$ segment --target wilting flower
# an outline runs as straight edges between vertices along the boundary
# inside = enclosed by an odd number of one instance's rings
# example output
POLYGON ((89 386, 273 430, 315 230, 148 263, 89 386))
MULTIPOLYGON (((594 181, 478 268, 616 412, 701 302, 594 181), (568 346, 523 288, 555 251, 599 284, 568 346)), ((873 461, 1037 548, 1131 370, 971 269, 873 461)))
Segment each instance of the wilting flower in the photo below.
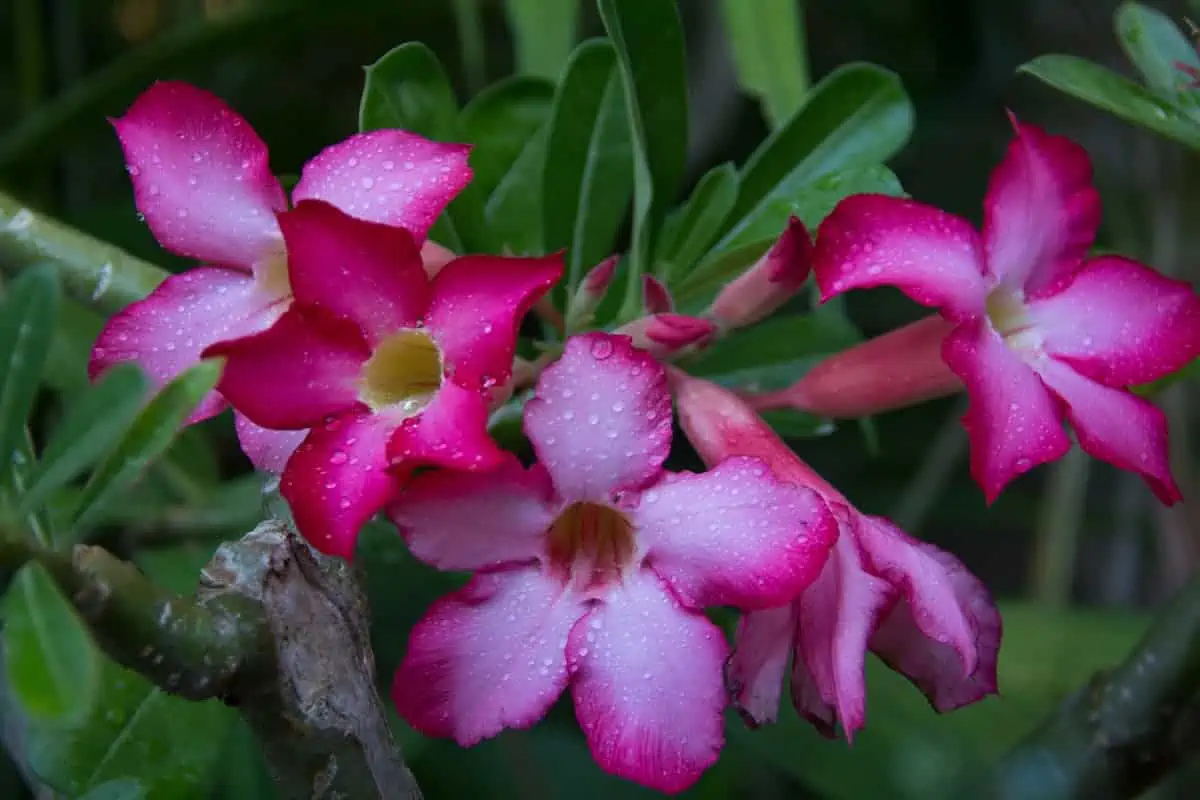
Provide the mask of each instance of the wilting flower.
POLYGON ((811 270, 813 247, 808 230, 797 217, 791 217, 785 231, 767 253, 745 272, 722 288, 713 302, 708 314, 725 328, 737 328, 749 326, 769 316, 794 296, 804 284, 811 270))
POLYGON ((1038 464, 1060 458, 1071 446, 1061 421, 1064 413, 1086 453, 1142 475, 1162 502, 1171 503, 1181 498, 1168 468, 1166 419, 1157 408, 1126 390, 1128 386, 1154 380, 1181 368, 1200 353, 1200 300, 1186 283, 1165 278, 1142 264, 1114 255, 1085 260, 1099 223, 1100 205, 1086 152, 1071 141, 1013 121, 1018 134, 991 180, 985 203, 982 237, 961 218, 908 200, 872 195, 851 196, 820 225, 814 269, 825 298, 856 287, 894 285, 957 324, 943 345, 943 358, 965 384, 971 403, 964 421, 972 440, 972 473, 991 502, 1011 479, 1038 464))
POLYGON ((838 526, 838 539, 818 578, 789 605, 748 614, 741 620, 727 676, 735 704, 750 724, 756 725, 776 719, 782 682, 791 656, 791 698, 798 712, 830 737, 839 721, 848 738, 865 723, 865 660, 868 649, 926 693, 935 710, 946 711, 974 702, 996 691, 996 668, 1002 621, 985 587, 952 554, 911 538, 886 519, 861 514, 836 490, 801 461, 747 405, 729 391, 705 381, 682 377, 675 386, 682 427, 707 464, 738 456, 754 456, 765 462, 779 479, 817 490, 833 510, 838 526))
POLYGON ((603 769, 664 791, 682 791, 716 760, 722 744, 723 666, 729 651, 722 633, 701 612, 708 605, 766 608, 793 596, 817 576, 833 538, 832 519, 814 492, 777 481, 755 458, 732 458, 704 474, 668 474, 661 469, 671 442, 671 407, 663 367, 618 335, 595 333, 569 339, 562 359, 545 370, 525 411, 525 429, 541 461, 527 471, 513 459, 491 473, 434 472, 416 476, 390 512, 415 555, 441 569, 475 571, 467 587, 438 601, 413 630, 392 691, 399 713, 420 731, 471 745, 502 730, 534 725, 568 686, 594 757, 603 769))
POLYGON ((227 358, 219 389, 252 423, 271 429, 312 429, 287 462, 280 485, 302 533, 322 551, 350 557, 358 529, 394 495, 397 470, 424 464, 470 470, 495 466, 502 455, 486 433, 488 391, 506 381, 512 366, 517 327, 533 302, 557 280, 563 270, 560 256, 532 259, 472 256, 452 260, 430 281, 412 237, 404 229, 356 219, 323 202, 308 199, 278 217, 289 255, 289 271, 295 302, 270 328, 251 336, 213 345, 204 353, 227 358))
MULTIPOLYGON (((124 116, 112 121, 124 150, 138 209, 159 242, 168 250, 208 264, 168 278, 150 295, 113 316, 98 338, 89 367, 93 377, 115 362, 135 361, 160 385, 196 362, 207 345, 264 330, 283 314, 291 300, 286 251, 276 215, 287 208, 287 197, 269 168, 267 147, 243 118, 210 93, 179 82, 160 82, 143 93, 124 116)), ((292 200, 321 199, 356 217, 406 228, 419 243, 443 209, 471 178, 467 146, 434 142, 397 129, 359 134, 325 149, 305 165, 292 200)), ((278 452, 290 452, 287 439, 240 419, 238 429, 248 453, 262 467, 275 462, 278 452)), ((196 422, 222 411, 226 402, 214 391, 198 407, 189 420, 196 422)))

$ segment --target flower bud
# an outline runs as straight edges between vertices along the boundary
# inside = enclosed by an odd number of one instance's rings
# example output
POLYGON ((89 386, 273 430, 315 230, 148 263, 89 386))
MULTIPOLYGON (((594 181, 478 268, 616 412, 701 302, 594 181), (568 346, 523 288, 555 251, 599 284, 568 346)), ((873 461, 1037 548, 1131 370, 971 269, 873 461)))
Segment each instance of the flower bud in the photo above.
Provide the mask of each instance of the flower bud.
POLYGON ((811 271, 813 248, 808 231, 798 218, 792 216, 786 229, 769 251, 752 266, 722 289, 712 304, 709 315, 726 328, 746 327, 767 317, 789 300, 799 291, 811 271))
POLYGON ((620 255, 612 255, 595 265, 584 277, 567 307, 566 326, 569 331, 579 330, 587 326, 597 308, 604 298, 613 280, 620 259, 620 255))
POLYGON ((674 311, 674 302, 669 290, 661 281, 650 275, 644 275, 643 280, 643 295, 645 308, 647 314, 669 313, 674 311))
POLYGON ((648 352, 656 358, 663 360, 676 358, 696 352, 708 346, 717 332, 717 326, 710 320, 671 313, 660 313, 639 318, 618 329, 615 333, 630 336, 635 346, 648 352))

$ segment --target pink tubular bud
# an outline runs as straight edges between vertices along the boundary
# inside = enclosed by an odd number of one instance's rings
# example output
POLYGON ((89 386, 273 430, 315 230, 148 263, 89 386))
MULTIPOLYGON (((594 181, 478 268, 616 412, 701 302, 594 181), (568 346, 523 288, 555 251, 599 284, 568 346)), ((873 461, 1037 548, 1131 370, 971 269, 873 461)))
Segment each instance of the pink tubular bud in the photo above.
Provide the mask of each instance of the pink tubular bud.
POLYGON ((613 255, 596 264, 584 277, 568 304, 566 318, 566 326, 569 331, 575 331, 587 327, 595 311, 605 296, 613 280, 620 259, 620 255, 613 255))
POLYGON ((660 360, 675 358, 696 352, 710 344, 717 331, 717 326, 710 320, 671 313, 661 313, 640 318, 621 327, 615 333, 630 336, 635 346, 648 352, 660 360))
POLYGON ((939 316, 930 316, 836 354, 824 360, 791 386, 779 391, 748 396, 754 407, 761 410, 788 407, 825 417, 850 418, 874 414, 915 404, 963 390, 962 382, 949 368, 941 356, 941 345, 955 325, 939 316))
POLYGON ((457 258, 456 254, 449 249, 431 240, 426 240, 421 247, 420 253, 426 274, 432 279, 449 263, 457 258))
POLYGON ((643 295, 645 308, 647 314, 669 313, 674 311, 674 302, 669 290, 663 283, 653 276, 645 275, 643 279, 643 295))
POLYGON ((813 247, 809 233, 801 220, 793 216, 782 235, 764 256, 752 266, 722 289, 712 304, 709 315, 726 328, 738 328, 747 326, 766 318, 795 295, 803 285, 811 272, 813 247))

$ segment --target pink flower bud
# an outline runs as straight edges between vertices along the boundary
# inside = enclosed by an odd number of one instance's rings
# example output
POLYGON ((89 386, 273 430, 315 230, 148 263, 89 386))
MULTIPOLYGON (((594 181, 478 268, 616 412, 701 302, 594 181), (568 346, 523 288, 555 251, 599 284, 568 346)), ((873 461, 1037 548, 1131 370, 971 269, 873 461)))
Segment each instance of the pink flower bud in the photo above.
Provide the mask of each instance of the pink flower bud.
POLYGON ((663 283, 653 276, 645 275, 643 279, 643 294, 646 313, 651 314, 668 313, 674 311, 674 302, 669 290, 663 283))
POLYGON ((708 346, 717 332, 717 326, 709 320, 672 313, 661 313, 640 318, 620 328, 615 333, 630 336, 635 346, 648 352, 657 359, 671 359, 696 352, 708 346))
POLYGON ((767 253, 751 267, 721 290, 711 307, 710 315, 726 328, 744 327, 766 318, 796 294, 805 282, 811 270, 813 249, 808 231, 798 218, 792 216, 787 228, 767 253))
POLYGON ((568 304, 566 319, 567 328, 573 331, 586 327, 595 311, 605 296, 613 280, 620 259, 620 255, 613 255, 595 265, 585 276, 568 304))
POLYGON ((825 359, 795 383, 783 390, 752 396, 749 400, 760 410, 789 407, 821 416, 850 418, 878 413, 915 404, 961 391, 962 383, 946 364, 941 355, 941 344, 954 325, 939 316, 931 316, 860 344, 825 359))

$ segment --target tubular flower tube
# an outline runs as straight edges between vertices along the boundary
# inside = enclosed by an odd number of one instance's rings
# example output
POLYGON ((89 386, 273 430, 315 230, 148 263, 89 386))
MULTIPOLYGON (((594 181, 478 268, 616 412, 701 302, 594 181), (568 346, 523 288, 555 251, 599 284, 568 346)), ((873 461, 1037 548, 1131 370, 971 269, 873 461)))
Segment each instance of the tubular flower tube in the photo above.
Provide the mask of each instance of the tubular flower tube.
POLYGON ((865 416, 915 404, 963 390, 962 383, 941 357, 941 349, 946 336, 955 326, 936 314, 825 358, 794 384, 780 391, 746 395, 746 399, 759 410, 789 407, 821 416, 844 418, 865 416))
POLYGON ((287 247, 294 303, 268 330, 208 347, 203 354, 227 359, 218 389, 251 423, 291 434, 311 428, 283 468, 280 491, 290 504, 299 530, 321 551, 350 558, 359 528, 392 498, 398 481, 415 465, 433 465, 473 471, 495 466, 503 455, 486 434, 489 393, 509 380, 518 325, 534 301, 561 276, 562 264, 559 256, 538 259, 470 256, 453 260, 430 281, 412 237, 404 229, 356 219, 321 201, 305 200, 278 218, 287 247))
POLYGON ((774 721, 790 655, 791 699, 797 710, 823 734, 832 737, 839 722, 848 739, 865 724, 865 659, 868 649, 912 681, 939 712, 955 709, 996 692, 1001 619, 985 587, 953 555, 910 537, 886 519, 862 514, 788 448, 748 405, 731 392, 708 382, 673 373, 681 426, 706 463, 718 463, 733 457, 752 456, 763 460, 778 478, 819 492, 833 511, 838 527, 837 542, 819 577, 789 604, 747 614, 739 623, 734 654, 727 667, 727 679, 735 704, 751 727, 774 721))
MULTIPOLYGON (((110 318, 93 348, 89 370, 94 377, 116 362, 136 361, 159 386, 195 363, 208 345, 262 331, 282 316, 292 300, 285 250, 277 215, 287 208, 288 198, 269 168, 267 147, 246 121, 214 95, 184 83, 160 81, 143 93, 123 117, 111 120, 124 151, 138 210, 161 245, 171 251, 206 264, 169 278, 147 297, 110 318)), ((467 146, 434 142, 397 129, 355 135, 322 151, 305 165, 291 198, 323 200, 360 219, 406 228, 419 243, 442 210, 471 179, 467 146)), ((241 421, 237 427, 250 438, 242 443, 252 458, 263 467, 275 451, 286 448, 289 433, 270 443, 272 433, 241 421)), ((196 422, 220 412, 227 403, 214 391, 197 408, 188 421, 196 422)))
POLYGON ((619 328, 615 333, 630 337, 635 346, 648 352, 658 359, 665 360, 681 357, 703 349, 711 343, 719 330, 712 320, 671 313, 659 313, 637 319, 619 328))
POLYGON ((818 575, 834 538, 833 520, 816 492, 779 481, 755 458, 730 458, 703 474, 663 472, 673 426, 664 368, 621 336, 593 333, 568 339, 562 358, 544 371, 524 411, 524 426, 540 462, 527 470, 513 458, 491 473, 429 472, 416 477, 389 510, 415 556, 440 569, 474 571, 466 587, 437 601, 414 628, 393 685, 393 699, 401 715, 421 732, 470 746, 504 729, 533 726, 568 687, 593 756, 603 769, 662 791, 681 792, 715 761, 723 744, 722 711, 727 701, 721 672, 729 651, 722 633, 702 613, 708 605, 767 608, 796 595, 818 575))
POLYGON ((1075 143, 1013 120, 1017 136, 993 174, 985 200, 982 236, 959 217, 912 201, 874 195, 850 196, 820 225, 814 267, 824 298, 855 288, 892 284, 923 305, 936 307, 955 326, 942 345, 943 358, 964 383, 971 403, 963 420, 971 438, 971 470, 991 503, 1010 480, 1039 464, 1060 458, 1071 447, 1061 419, 1069 421, 1082 448, 1093 456, 1141 475, 1164 504, 1181 499, 1168 464, 1166 419, 1160 410, 1128 391, 1126 387, 1155 380, 1181 368, 1200 354, 1200 300, 1188 284, 1167 278, 1139 263, 1116 255, 1086 259, 1100 220, 1100 203, 1086 153, 1075 143))
POLYGON ((809 232, 800 219, 792 216, 783 234, 764 256, 746 271, 723 288, 713 302, 708 315, 726 329, 733 329, 749 326, 768 317, 795 295, 805 283, 811 271, 813 248, 809 232))

